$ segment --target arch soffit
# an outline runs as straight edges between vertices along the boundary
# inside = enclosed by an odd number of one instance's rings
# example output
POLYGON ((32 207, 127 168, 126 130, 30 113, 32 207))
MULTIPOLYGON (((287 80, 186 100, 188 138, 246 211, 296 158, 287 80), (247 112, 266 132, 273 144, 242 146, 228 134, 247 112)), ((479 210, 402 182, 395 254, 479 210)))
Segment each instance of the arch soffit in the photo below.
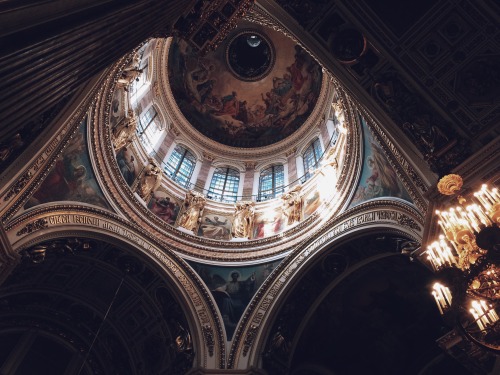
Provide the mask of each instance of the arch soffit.
POLYGON ((197 161, 203 161, 204 159, 203 155, 190 141, 181 136, 178 137, 177 136, 173 142, 174 144, 174 148, 178 145, 182 146, 194 155, 195 155, 197 161))
POLYGON ((286 157, 282 156, 278 156, 270 160, 263 161, 257 164, 256 163, 255 169, 254 167, 255 172, 261 173, 264 170, 273 166, 281 165, 285 166, 284 165, 288 163, 288 159, 286 157))
POLYGON ((216 168, 214 169, 221 168, 225 168, 229 167, 229 168, 237 170, 240 173, 244 173, 247 171, 243 162, 237 162, 233 160, 229 160, 220 158, 216 158, 212 163, 212 167, 216 168))
MULTIPOLYGON (((307 148, 308 147, 310 146, 315 139, 320 139, 320 129, 316 129, 314 133, 309 134, 297 147, 297 152, 295 153, 299 156, 302 156, 307 148)), ((324 143, 320 140, 321 144, 323 144, 324 143)))
POLYGON ((129 251, 134 251, 135 255, 147 260, 167 280, 172 287, 172 292, 178 297, 180 304, 184 306, 187 319, 195 329, 191 330, 200 354, 197 359, 199 365, 209 368, 223 368, 225 359, 225 336, 214 301, 210 294, 204 287, 198 276, 166 245, 158 241, 156 237, 152 236, 144 229, 105 210, 74 205, 61 205, 42 208, 36 208, 12 220, 6 227, 6 234, 12 245, 14 250, 18 253, 29 247, 41 242, 62 237, 81 237, 100 240, 122 246, 129 251))
POLYGON ((386 231, 403 236, 420 243, 423 232, 423 216, 411 205, 402 201, 380 199, 363 203, 328 221, 323 226, 323 230, 311 240, 305 241, 284 259, 262 286, 248 307, 233 338, 233 342, 228 357, 228 366, 235 368, 244 368, 249 365, 257 366, 260 359, 260 354, 267 339, 266 335, 288 292, 300 278, 316 261, 323 253, 336 244, 373 231, 379 231, 382 227, 386 231))

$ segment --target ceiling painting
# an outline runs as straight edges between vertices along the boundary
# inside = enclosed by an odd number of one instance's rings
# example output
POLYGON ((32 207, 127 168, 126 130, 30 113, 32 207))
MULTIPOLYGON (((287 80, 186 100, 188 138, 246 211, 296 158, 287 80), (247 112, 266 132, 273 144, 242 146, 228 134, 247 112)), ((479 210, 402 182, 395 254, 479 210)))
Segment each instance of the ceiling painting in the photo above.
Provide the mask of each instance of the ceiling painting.
POLYGON ((188 262, 200 276, 210 290, 216 302, 222 316, 224 324, 226 330, 227 340, 231 340, 237 325, 244 311, 252 298, 258 289, 271 273, 279 264, 280 260, 257 265, 233 267, 214 266, 202 264, 190 261, 188 262))
POLYGON ((90 161, 86 138, 87 121, 85 118, 80 125, 77 131, 70 141, 63 153, 56 161, 49 173, 41 185, 33 194, 25 205, 25 209, 45 203, 57 201, 74 201, 81 202, 105 208, 109 208, 95 177, 90 161))
POLYGON ((364 154, 363 167, 360 181, 353 199, 350 206, 354 206, 370 199, 382 197, 397 197, 412 202, 410 197, 391 165, 388 162, 381 147, 373 137, 364 119, 360 118, 363 127, 364 149, 364 154))
POLYGON ((268 29, 262 30, 240 29, 216 50, 201 57, 182 39, 175 39, 170 47, 169 58, 169 78, 173 95, 181 111, 186 118, 199 132, 220 143, 235 147, 249 148, 266 146, 277 142, 292 134, 301 126, 311 113, 317 101, 321 89, 322 75, 320 66, 300 47, 287 37, 275 31, 268 29))

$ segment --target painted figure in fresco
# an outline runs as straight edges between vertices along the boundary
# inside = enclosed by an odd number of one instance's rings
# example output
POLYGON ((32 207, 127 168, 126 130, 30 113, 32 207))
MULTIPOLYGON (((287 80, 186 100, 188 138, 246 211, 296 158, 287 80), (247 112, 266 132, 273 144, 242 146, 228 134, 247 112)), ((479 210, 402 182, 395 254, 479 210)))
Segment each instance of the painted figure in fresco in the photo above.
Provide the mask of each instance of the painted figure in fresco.
POLYGON ((290 77, 293 87, 295 91, 300 91, 304 83, 308 79, 308 75, 303 75, 302 70, 304 66, 304 60, 297 52, 295 62, 291 66, 287 67, 287 71, 290 73, 290 77))
POLYGON ((179 209, 178 205, 173 202, 171 202, 170 197, 159 197, 154 194, 148 206, 149 209, 155 214, 168 224, 173 225, 175 222, 179 209))
POLYGON ((146 167, 143 173, 140 181, 137 188, 137 192, 142 199, 147 202, 153 192, 159 188, 161 181, 161 169, 153 158, 149 158, 149 163, 146 167))
POLYGON ((77 201, 97 205, 103 207, 108 207, 95 182, 86 151, 86 146, 83 125, 82 125, 79 132, 75 134, 69 143, 62 156, 57 159, 53 167, 41 185, 28 201, 25 208, 32 207, 39 204, 56 201, 77 201))
POLYGON ((250 275, 246 280, 240 281, 240 274, 237 270, 230 273, 231 280, 224 285, 215 289, 212 292, 221 312, 222 317, 228 331, 234 330, 244 310, 254 293, 255 285, 255 272, 250 275))
POLYGON ((232 228, 231 233, 234 238, 249 238, 250 240, 254 217, 254 210, 255 202, 247 201, 238 202, 235 206, 234 219, 232 228))
POLYGON ((282 215, 280 212, 276 212, 272 217, 261 217, 255 226, 254 234, 254 238, 262 238, 273 235, 279 233, 282 227, 282 215))
POLYGON ((235 119, 239 112, 239 105, 240 103, 237 98, 237 94, 234 90, 230 95, 224 96, 222 99, 223 106, 222 110, 214 114, 218 115, 216 116, 229 115, 235 119))
POLYGON ((133 110, 129 110, 128 116, 120 121, 116 126, 112 128, 112 132, 113 144, 115 151, 117 151, 127 146, 132 142, 136 132, 137 126, 137 118, 133 110))
POLYGON ((219 220, 219 216, 213 216, 213 220, 208 217, 205 217, 200 227, 200 231, 203 236, 209 238, 218 240, 225 239, 225 240, 229 239, 230 231, 227 227, 228 221, 227 217, 224 221, 219 220))
POLYGON ((289 226, 295 223, 300 221, 302 216, 303 198, 301 194, 302 185, 297 185, 289 191, 282 195, 282 211, 283 215, 287 218, 287 225, 289 226))
POLYGON ((133 155, 130 155, 127 159, 127 148, 125 147, 118 152, 116 156, 117 162, 123 177, 129 186, 131 186, 135 180, 136 176, 135 160, 133 155))
POLYGON ((178 222, 178 226, 182 227, 195 233, 201 220, 206 200, 202 195, 194 191, 188 191, 186 195, 183 205, 184 210, 178 222))
POLYGON ((5 143, 1 145, 0 146, 0 163, 8 159, 13 152, 20 148, 24 145, 24 141, 19 133, 17 133, 10 139, 5 143))
POLYGON ((384 156, 383 151, 378 144, 372 142, 372 157, 368 157, 368 165, 372 172, 371 176, 368 177, 366 181, 368 188, 374 190, 381 189, 381 195, 390 196, 402 197, 402 190, 397 176, 393 168, 387 162, 384 156))

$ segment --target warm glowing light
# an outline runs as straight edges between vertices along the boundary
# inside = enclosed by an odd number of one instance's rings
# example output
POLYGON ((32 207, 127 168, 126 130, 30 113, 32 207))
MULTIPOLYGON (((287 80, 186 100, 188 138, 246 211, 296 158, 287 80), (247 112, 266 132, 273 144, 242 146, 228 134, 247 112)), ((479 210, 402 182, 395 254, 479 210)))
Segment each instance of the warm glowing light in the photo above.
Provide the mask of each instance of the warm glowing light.
POLYGON ((500 319, 497 314, 492 305, 487 305, 484 300, 477 301, 473 300, 471 303, 471 307, 470 311, 479 327, 483 332, 490 326, 500 319))
POLYGON ((435 300, 441 315, 443 315, 445 311, 451 307, 452 300, 452 296, 450 292, 449 288, 439 283, 434 283, 433 288, 432 295, 434 296, 435 300))

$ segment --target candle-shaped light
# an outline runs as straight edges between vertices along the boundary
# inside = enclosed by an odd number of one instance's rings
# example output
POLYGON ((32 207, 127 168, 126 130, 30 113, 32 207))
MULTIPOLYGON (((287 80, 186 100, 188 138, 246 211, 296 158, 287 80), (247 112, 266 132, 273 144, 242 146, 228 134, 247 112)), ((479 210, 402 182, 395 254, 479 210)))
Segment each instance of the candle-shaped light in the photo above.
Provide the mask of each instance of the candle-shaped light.
POLYGON ((439 297, 436 291, 435 290, 431 292, 434 297, 440 313, 442 315, 444 314, 442 309, 441 304, 439 300, 439 297))
POLYGON ((483 307, 479 302, 474 300, 472 303, 473 308, 475 309, 480 319, 485 327, 489 324, 489 320, 487 315, 483 308, 483 307))
POLYGON ((474 308, 473 306, 469 311, 473 315, 474 319, 481 331, 484 331, 485 329, 485 328, 480 319, 478 314, 474 308))

